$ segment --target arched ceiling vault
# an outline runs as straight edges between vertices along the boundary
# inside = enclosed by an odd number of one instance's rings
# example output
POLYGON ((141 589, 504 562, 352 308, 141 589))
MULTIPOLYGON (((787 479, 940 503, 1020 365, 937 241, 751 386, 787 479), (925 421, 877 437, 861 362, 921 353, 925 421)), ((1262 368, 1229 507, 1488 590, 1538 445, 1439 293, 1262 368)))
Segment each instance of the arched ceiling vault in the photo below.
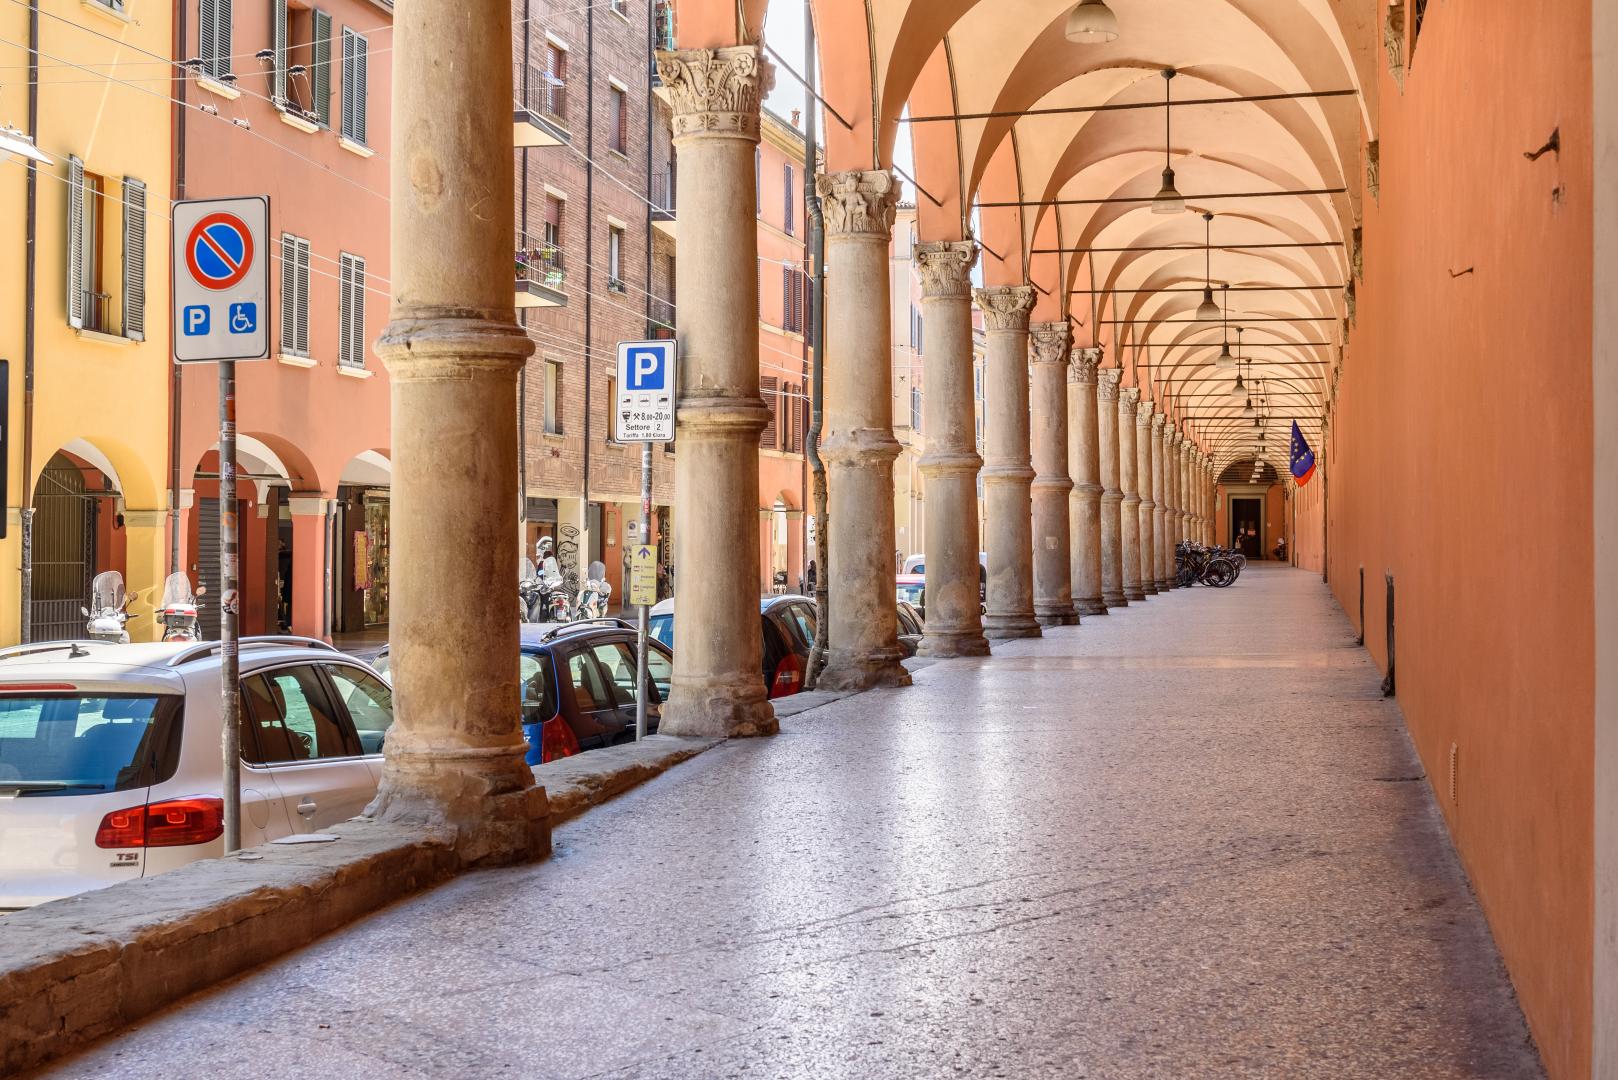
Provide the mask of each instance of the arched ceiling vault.
MULTIPOLYGON (((1070 318, 1080 344, 1099 344, 1220 463, 1254 456, 1251 421, 1229 392, 1236 372, 1213 364, 1224 332, 1218 324, 1192 322, 1206 279, 1228 303, 1229 324, 1251 326, 1244 339, 1271 416, 1263 458, 1284 467, 1292 416, 1317 440, 1331 363, 1340 350, 1353 231, 1359 219, 1362 142, 1375 137, 1375 67, 1381 45, 1376 0, 1110 0, 1121 36, 1107 44, 1073 44, 1062 33, 1074 0, 812 0, 820 44, 822 93, 853 126, 826 124, 829 169, 890 166, 900 126, 910 123, 923 240, 957 239, 975 221, 988 283, 1032 282, 1042 289, 1037 318, 1070 318), (1170 216, 1152 214, 1149 201, 1160 185, 1167 152, 1191 210, 1170 216), (1174 69, 1172 131, 1165 137, 1164 68, 1174 69), (1202 212, 1213 212, 1211 267, 1202 212)), ((758 41, 766 6, 797 0, 680 0, 678 37, 685 48, 758 41)))

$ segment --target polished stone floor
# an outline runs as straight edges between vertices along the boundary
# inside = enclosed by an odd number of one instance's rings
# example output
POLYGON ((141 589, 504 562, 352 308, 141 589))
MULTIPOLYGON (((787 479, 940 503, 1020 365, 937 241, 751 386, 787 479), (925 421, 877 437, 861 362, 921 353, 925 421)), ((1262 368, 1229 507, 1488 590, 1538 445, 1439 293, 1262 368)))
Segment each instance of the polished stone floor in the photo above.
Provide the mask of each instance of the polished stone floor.
POLYGON ((1541 1075, 1512 991, 1393 707, 1378 696, 1379 677, 1315 574, 1254 564, 1230 590, 1178 590, 980 659, 934 663, 916 672, 914 687, 849 697, 790 719, 776 739, 726 744, 557 831, 557 856, 545 865, 475 874, 388 910, 266 969, 155 1017, 57 1068, 51 1076, 685 1078, 1518 1077, 1541 1075))

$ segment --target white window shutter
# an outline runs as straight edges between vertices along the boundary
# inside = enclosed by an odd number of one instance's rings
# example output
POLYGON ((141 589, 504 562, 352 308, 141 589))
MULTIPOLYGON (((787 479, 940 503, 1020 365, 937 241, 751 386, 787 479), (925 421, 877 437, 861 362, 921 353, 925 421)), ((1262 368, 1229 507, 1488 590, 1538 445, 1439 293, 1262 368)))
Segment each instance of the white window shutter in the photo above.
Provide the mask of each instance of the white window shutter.
POLYGON ((364 37, 356 35, 356 82, 358 90, 355 112, 355 141, 364 145, 367 141, 368 66, 368 43, 364 37))
POLYGON ((85 209, 84 167, 81 159, 71 155, 68 160, 68 204, 66 274, 66 305, 68 324, 74 328, 84 328, 86 299, 84 292, 84 231, 85 209))
POLYGON ((297 335, 297 239, 289 233, 282 233, 280 247, 280 352, 284 354, 295 354, 297 335))
POLYGON ((339 354, 339 363, 347 363, 351 352, 351 287, 353 272, 351 257, 345 253, 340 256, 340 310, 339 327, 340 331, 339 354))
POLYGON ((144 324, 146 293, 146 185, 141 181, 125 177, 123 183, 123 327, 124 337, 137 341, 145 341, 144 324))
POLYGON ((354 266, 351 285, 353 296, 353 328, 351 332, 351 343, 353 351, 352 362, 359 367, 365 366, 366 354, 365 311, 365 259, 356 257, 353 261, 354 266))
POLYGON ((285 107, 288 101, 288 9, 287 0, 270 0, 273 62, 272 85, 272 103, 279 107, 285 107))
POLYGON ((213 0, 216 12, 216 28, 217 74, 222 77, 232 72, 232 0, 213 0))
POLYGON ((203 73, 213 76, 217 74, 215 57, 218 43, 216 27, 217 13, 217 0, 199 0, 198 9, 198 57, 202 62, 203 73))
POLYGON ((310 245, 308 240, 301 239, 297 240, 297 253, 296 308, 297 316, 295 339, 298 356, 310 356, 309 328, 310 304, 309 286, 310 270, 310 245))

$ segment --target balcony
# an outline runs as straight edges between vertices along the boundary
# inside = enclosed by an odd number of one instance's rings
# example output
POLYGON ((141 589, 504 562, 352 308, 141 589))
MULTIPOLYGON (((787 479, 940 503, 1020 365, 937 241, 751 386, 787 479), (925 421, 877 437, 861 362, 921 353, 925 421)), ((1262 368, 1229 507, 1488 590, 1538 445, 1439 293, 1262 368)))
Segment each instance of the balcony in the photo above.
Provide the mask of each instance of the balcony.
POLYGON ((673 4, 664 2, 655 4, 654 19, 654 55, 651 60, 651 75, 650 82, 653 92, 667 104, 672 105, 671 97, 657 70, 655 51, 668 51, 676 48, 673 4))
POLYGON ((672 340, 675 336, 675 308, 672 302, 656 297, 650 299, 648 319, 647 340, 672 340))
POLYGON ((564 290, 565 276, 563 253, 560 248, 535 237, 519 235, 515 258, 515 307, 522 308, 561 307, 566 305, 568 297, 564 290))
POLYGON ((565 82, 540 67, 529 65, 516 71, 514 111, 514 145, 518 147, 561 146, 571 141, 566 125, 567 98, 565 82))
POLYGON ((677 239, 676 228, 676 172, 671 164, 663 174, 652 178, 650 218, 653 226, 671 240, 677 239))

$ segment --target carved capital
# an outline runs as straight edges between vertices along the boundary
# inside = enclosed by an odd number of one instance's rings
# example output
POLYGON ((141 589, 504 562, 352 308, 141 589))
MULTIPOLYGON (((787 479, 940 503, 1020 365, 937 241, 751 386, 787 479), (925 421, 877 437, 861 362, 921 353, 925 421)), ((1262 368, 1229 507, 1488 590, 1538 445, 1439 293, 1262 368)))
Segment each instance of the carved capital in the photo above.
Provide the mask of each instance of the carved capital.
POLYGON ((1098 401, 1107 402, 1116 402, 1123 369, 1117 368, 1096 370, 1098 401))
POLYGON ((1139 405, 1141 392, 1139 387, 1122 387, 1118 392, 1118 398, 1121 409, 1135 409, 1139 405))
POLYGON ((828 237, 859 236, 878 238, 885 242, 890 239, 895 218, 899 189, 893 175, 886 171, 849 171, 830 174, 816 174, 816 193, 820 198, 828 237))
POLYGON ((773 69, 763 58, 758 46, 738 46, 723 48, 656 52, 657 71, 673 102, 673 136, 708 135, 746 139, 755 142, 760 138, 760 102, 773 85, 773 69))
POLYGON ((1137 388, 1137 395, 1136 414, 1137 426, 1148 427, 1153 423, 1156 402, 1147 400, 1138 400, 1139 391, 1137 388))
POLYGON ((971 291, 970 272, 977 259, 978 247, 973 240, 928 243, 916 245, 914 257, 921 280, 923 298, 969 299, 971 291))
POLYGON ((1151 417, 1151 423, 1156 433, 1161 437, 1165 430, 1167 419, 1166 414, 1158 413, 1151 417))
POLYGON ((1034 364, 1061 364, 1066 361, 1072 342, 1071 325, 1065 321, 1035 323, 1030 326, 1031 359, 1034 364))
POLYGON ((991 331, 1024 331, 1028 329, 1029 318, 1036 301, 1035 289, 1028 285, 1008 285, 976 289, 974 293, 977 304, 984 313, 986 328, 991 331))
POLYGON ((1070 383, 1091 384, 1097 382, 1097 369, 1102 359, 1103 350, 1099 347, 1073 349, 1071 353, 1068 379, 1070 383))

